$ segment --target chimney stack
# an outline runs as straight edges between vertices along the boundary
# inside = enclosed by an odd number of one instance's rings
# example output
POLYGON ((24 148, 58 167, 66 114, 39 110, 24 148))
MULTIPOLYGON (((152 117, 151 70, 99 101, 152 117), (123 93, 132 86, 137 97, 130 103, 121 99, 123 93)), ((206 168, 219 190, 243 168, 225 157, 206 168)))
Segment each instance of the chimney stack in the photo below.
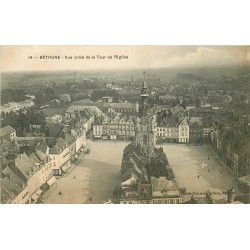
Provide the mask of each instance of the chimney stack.
POLYGON ((234 201, 235 195, 235 191, 233 187, 229 190, 228 191, 228 203, 233 203, 234 201))

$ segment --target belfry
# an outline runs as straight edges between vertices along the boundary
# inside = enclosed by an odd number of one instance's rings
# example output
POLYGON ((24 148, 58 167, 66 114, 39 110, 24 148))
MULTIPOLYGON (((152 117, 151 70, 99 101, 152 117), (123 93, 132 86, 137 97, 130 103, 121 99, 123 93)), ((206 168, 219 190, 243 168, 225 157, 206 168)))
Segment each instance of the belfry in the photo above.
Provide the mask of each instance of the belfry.
POLYGON ((145 158, 149 161, 150 159, 154 154, 155 141, 154 128, 153 115, 149 110, 149 108, 147 100, 148 99, 147 86, 146 77, 144 71, 144 79, 141 91, 141 100, 142 100, 139 111, 139 116, 136 122, 135 131, 135 141, 138 146, 139 146, 141 151, 145 158))

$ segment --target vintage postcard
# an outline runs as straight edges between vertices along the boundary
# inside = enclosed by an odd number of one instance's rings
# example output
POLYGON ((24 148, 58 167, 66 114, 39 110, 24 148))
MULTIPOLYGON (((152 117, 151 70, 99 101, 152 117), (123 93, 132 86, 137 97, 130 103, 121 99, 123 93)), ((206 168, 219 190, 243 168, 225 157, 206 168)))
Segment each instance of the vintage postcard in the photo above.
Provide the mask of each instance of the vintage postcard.
POLYGON ((8 204, 194 204, 249 204, 250 168, 250 46, 0 46, 1 86, 1 118, 0 139, 1 203, 8 204))

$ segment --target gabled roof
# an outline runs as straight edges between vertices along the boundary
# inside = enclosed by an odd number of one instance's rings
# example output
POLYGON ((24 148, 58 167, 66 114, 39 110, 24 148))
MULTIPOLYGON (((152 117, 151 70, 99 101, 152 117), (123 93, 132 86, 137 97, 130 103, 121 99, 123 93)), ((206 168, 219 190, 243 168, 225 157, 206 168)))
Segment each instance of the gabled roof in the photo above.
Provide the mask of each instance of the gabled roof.
POLYGON ((178 125, 181 126, 188 126, 189 124, 186 117, 181 121, 182 122, 178 125))
POLYGON ((65 136, 65 140, 69 145, 74 143, 75 142, 75 138, 71 135, 68 133, 66 133, 65 136))
POLYGON ((49 149, 49 153, 52 154, 60 154, 67 146, 68 148, 67 142, 61 138, 58 138, 54 147, 49 149))
POLYGON ((88 99, 84 99, 77 101, 73 102, 72 104, 76 105, 80 105, 94 103, 93 101, 87 98, 88 99))
POLYGON ((16 130, 12 127, 9 125, 6 126, 1 128, 0 129, 0 137, 3 137, 10 134, 14 132, 16 132, 16 130))
POLYGON ((166 177, 158 177, 160 178, 151 177, 152 188, 153 196, 179 196, 180 194, 180 192, 178 188, 174 182, 170 180, 167 180, 166 177))
POLYGON ((193 123, 202 123, 202 117, 191 117, 189 121, 190 125, 193 123))
POLYGON ((10 180, 15 183, 19 186, 23 186, 24 182, 17 173, 16 173, 8 166, 3 170, 2 171, 2 172, 6 178, 7 177, 10 180))
POLYGON ((159 122, 158 127, 178 127, 178 120, 176 118, 172 117, 166 117, 165 119, 161 119, 160 124, 159 122))
POLYGON ((36 149, 44 153, 46 153, 48 148, 48 145, 47 144, 42 142, 43 143, 39 143, 36 147, 36 149))
POLYGON ((196 122, 192 123, 188 126, 191 128, 202 128, 202 126, 196 122))
POLYGON ((16 159, 15 160, 15 165, 19 170, 25 178, 26 180, 30 179, 31 176, 38 170, 30 158, 24 153, 25 154, 18 155, 16 159))
POLYGON ((59 123, 55 123, 51 124, 47 124, 47 127, 49 131, 49 137, 58 137, 60 133, 64 126, 63 124, 59 123))

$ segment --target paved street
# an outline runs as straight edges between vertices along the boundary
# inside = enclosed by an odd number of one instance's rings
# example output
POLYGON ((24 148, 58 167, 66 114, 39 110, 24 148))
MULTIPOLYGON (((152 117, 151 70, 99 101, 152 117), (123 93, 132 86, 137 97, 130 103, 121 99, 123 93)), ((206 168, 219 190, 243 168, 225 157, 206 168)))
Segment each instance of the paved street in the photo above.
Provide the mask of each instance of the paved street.
MULTIPOLYGON (((112 198, 112 193, 118 181, 120 167, 123 151, 128 142, 106 141, 88 141, 91 153, 84 156, 83 155, 76 166, 68 175, 57 180, 57 183, 52 186, 43 196, 44 202, 53 204, 66 203, 74 204, 91 203, 99 204, 112 198), (62 192, 61 196, 58 192, 62 192)), ((162 145, 176 176, 176 180, 180 187, 186 187, 187 192, 205 192, 208 190, 212 192, 226 191, 231 188, 233 183, 237 193, 236 178, 229 173, 216 159, 214 154, 210 150, 208 145, 199 146, 170 144, 162 145), (201 162, 207 163, 207 167, 201 168, 201 162)))
POLYGON ((182 187, 186 187, 187 192, 205 192, 209 190, 211 192, 221 192, 226 191, 232 187, 233 184, 237 194, 239 193, 238 189, 237 180, 219 161, 209 145, 196 146, 194 145, 166 144, 162 146, 164 151, 167 155, 169 162, 176 176, 176 182, 182 187), (204 167, 200 165, 204 163, 208 165, 204 167))
POLYGON ((57 180, 57 183, 52 186, 43 196, 44 202, 51 204, 73 204, 92 203, 99 204, 112 198, 113 192, 118 180, 123 151, 128 142, 97 141, 94 142, 90 141, 88 143, 91 151, 90 154, 81 157, 81 159, 73 170, 68 175, 57 180), (62 194, 58 195, 61 190, 62 194), (89 200, 91 196, 92 201, 89 200))

